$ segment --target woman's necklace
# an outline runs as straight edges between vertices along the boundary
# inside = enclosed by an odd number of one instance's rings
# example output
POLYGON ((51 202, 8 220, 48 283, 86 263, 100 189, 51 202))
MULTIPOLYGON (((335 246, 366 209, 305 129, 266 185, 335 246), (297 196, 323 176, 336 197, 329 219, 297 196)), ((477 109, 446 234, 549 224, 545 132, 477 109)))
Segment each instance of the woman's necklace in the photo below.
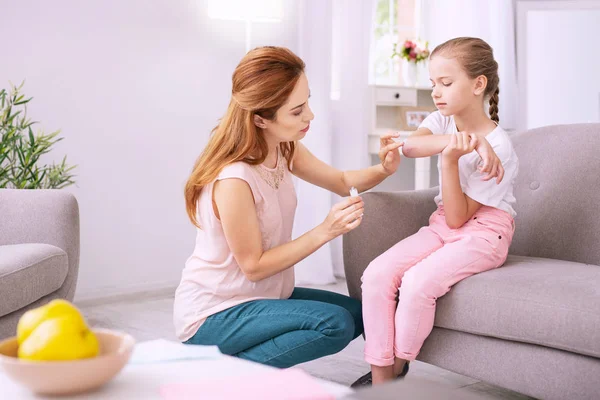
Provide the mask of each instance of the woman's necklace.
POLYGON ((276 167, 273 169, 268 168, 261 164, 256 167, 262 179, 270 186, 275 189, 278 189, 285 175, 285 164, 282 159, 281 153, 278 153, 278 157, 276 167))

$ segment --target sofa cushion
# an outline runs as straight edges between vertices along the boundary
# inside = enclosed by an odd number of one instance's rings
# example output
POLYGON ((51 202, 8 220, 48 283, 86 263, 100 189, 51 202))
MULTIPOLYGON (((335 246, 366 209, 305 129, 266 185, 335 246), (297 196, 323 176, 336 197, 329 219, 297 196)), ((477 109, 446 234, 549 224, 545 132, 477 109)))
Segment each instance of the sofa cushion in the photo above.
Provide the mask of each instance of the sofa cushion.
POLYGON ((600 124, 594 123, 547 126, 529 130, 511 135, 511 141, 519 159, 519 172, 514 183, 514 195, 517 200, 515 207, 516 215, 516 229, 509 253, 516 255, 566 260, 596 265, 600 265, 600 246, 598 246, 598 234, 600 230, 600 209, 598 203, 600 180, 600 157, 597 152, 600 147, 600 124))
POLYGON ((436 313, 435 326, 470 333, 528 343, 532 343, 585 355, 600 357, 600 286, 600 266, 548 259, 519 256, 509 256, 503 267, 475 275, 456 284, 449 293, 438 300, 436 313))
POLYGON ((57 290, 62 286, 68 271, 68 261, 67 254, 59 248, 48 244, 30 243, 26 244, 6 245, 0 246, 0 291, 1 295, 0 308, 0 316, 8 314, 28 305, 44 296, 57 290))

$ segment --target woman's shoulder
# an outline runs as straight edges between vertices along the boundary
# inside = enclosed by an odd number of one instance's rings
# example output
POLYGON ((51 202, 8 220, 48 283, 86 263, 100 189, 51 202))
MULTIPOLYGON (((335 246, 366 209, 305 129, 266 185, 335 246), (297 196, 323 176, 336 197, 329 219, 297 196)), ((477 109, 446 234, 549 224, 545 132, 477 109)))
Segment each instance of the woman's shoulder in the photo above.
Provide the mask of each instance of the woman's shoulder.
MULTIPOLYGON (((234 162, 229 164, 224 167, 215 180, 215 182, 230 179, 238 179, 247 183, 250 188, 255 201, 258 202, 262 197, 256 177, 253 171, 254 167, 252 165, 242 161, 234 162)), ((233 186, 235 188, 240 188, 240 186, 233 186)), ((235 193, 230 193, 235 196, 235 193)), ((232 186, 229 186, 230 190, 232 186)))
POLYGON ((234 178, 240 179, 246 182, 250 187, 255 198, 259 197, 260 192, 258 180, 255 172, 256 168, 252 165, 248 163, 241 161, 237 161, 229 164, 224 167, 215 180, 215 181, 234 178))
POLYGON ((254 168, 249 164, 242 161, 238 161, 229 164, 224 167, 218 175, 217 180, 221 179, 234 178, 240 178, 246 180, 249 178, 253 178, 252 169, 254 168))

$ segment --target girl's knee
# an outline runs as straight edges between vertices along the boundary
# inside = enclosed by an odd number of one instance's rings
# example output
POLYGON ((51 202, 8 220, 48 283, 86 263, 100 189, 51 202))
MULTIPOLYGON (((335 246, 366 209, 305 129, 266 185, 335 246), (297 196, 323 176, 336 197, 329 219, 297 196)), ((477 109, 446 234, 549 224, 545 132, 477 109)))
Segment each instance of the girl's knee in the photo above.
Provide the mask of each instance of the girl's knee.
POLYGON ((401 294, 402 298, 411 297, 415 298, 430 299, 434 300, 446 293, 448 289, 443 287, 440 283, 439 278, 427 272, 420 271, 416 269, 408 271, 404 276, 401 289, 401 294))
POLYGON ((398 273, 395 268, 388 263, 390 262, 380 258, 377 258, 368 265, 361 278, 363 291, 366 287, 367 291, 371 286, 375 290, 381 290, 386 285, 395 286, 396 290, 399 284, 400 278, 398 273))

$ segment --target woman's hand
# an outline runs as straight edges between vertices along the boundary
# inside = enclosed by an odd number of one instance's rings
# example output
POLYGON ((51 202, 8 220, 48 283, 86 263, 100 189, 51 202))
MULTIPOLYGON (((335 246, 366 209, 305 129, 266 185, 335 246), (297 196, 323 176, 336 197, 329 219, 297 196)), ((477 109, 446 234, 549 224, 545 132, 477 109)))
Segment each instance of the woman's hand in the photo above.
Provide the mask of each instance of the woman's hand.
POLYGON ((326 240, 331 240, 352 230, 360 225, 364 211, 364 203, 361 198, 357 196, 358 197, 349 197, 334 205, 323 223, 318 227, 326 237, 326 240))
POLYGON ((396 172, 400 163, 401 159, 399 149, 404 143, 403 141, 397 142, 392 139, 395 137, 400 137, 399 133, 388 133, 381 136, 380 139, 380 149, 378 154, 382 165, 384 170, 386 174, 391 175, 396 172))
POLYGON ((479 140, 479 142, 475 149, 480 156, 482 160, 482 164, 479 168, 479 172, 485 173, 489 174, 482 179, 485 181, 487 181, 497 176, 496 182, 499 183, 502 181, 504 174, 504 169, 502 165, 501 161, 487 140, 483 139, 484 140, 479 140))

